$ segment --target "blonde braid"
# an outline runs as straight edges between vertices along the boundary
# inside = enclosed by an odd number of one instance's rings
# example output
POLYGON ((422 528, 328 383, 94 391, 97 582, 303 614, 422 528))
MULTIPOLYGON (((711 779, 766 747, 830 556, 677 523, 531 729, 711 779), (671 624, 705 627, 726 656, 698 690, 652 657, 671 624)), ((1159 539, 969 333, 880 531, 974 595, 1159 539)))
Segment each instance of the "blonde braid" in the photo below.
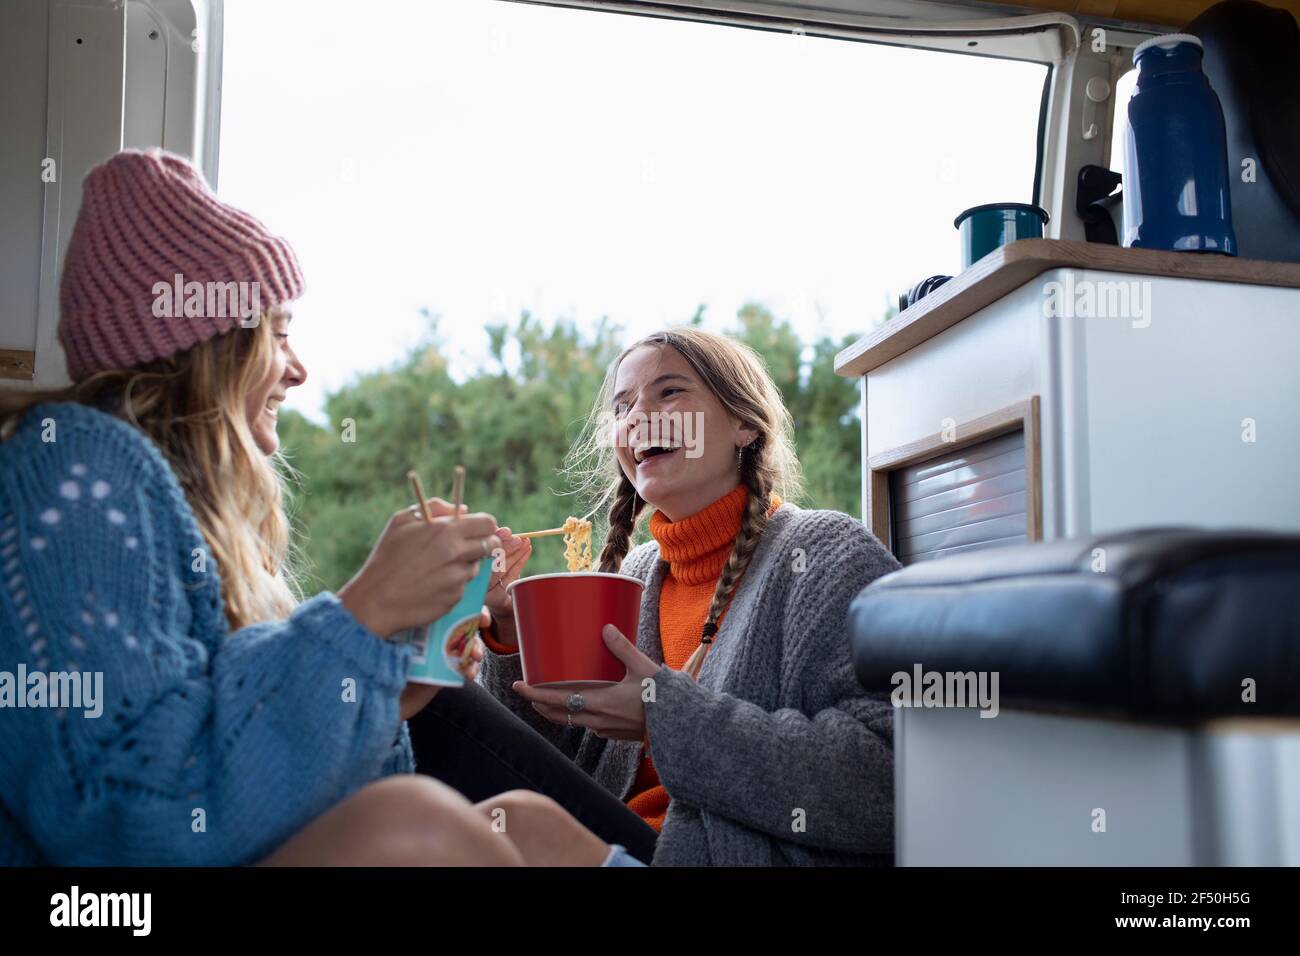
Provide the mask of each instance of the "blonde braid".
POLYGON ((608 531, 599 559, 599 571, 607 573, 618 573, 630 546, 631 536, 638 517, 645 505, 645 501, 640 497, 631 481, 621 474, 608 515, 608 531))
POLYGON ((703 628, 700 646, 691 655, 682 670, 697 679, 704 660, 718 630, 718 623, 730 602, 737 586, 751 560, 767 524, 773 486, 773 477, 770 467, 765 467, 760 438, 741 450, 741 478, 750 493, 732 551, 716 585, 703 628))

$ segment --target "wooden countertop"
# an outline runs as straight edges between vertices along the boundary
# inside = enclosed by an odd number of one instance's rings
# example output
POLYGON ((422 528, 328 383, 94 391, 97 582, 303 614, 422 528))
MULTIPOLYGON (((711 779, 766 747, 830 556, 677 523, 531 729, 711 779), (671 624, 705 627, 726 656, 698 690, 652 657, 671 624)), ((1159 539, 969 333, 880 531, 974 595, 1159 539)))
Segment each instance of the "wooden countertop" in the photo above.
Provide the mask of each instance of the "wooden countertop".
POLYGON ((1041 273, 1060 267, 1155 276, 1214 280, 1238 283, 1300 288, 1300 263, 1251 260, 1212 254, 1161 251, 1064 240, 1024 239, 1000 247, 917 303, 837 354, 835 372, 846 377, 860 376, 906 352, 1015 290, 1041 273))
POLYGON ((34 353, 30 351, 0 349, 0 379, 32 380, 34 375, 34 353))

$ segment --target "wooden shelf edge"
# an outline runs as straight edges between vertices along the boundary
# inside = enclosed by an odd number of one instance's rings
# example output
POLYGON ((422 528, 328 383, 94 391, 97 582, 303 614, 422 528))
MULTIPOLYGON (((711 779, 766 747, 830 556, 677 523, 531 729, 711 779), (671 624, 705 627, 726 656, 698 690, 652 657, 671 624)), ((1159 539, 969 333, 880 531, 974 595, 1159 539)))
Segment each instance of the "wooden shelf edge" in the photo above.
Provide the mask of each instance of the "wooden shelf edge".
POLYGON ((1062 267, 1163 277, 1185 278, 1300 289, 1300 263, 1242 259, 1219 255, 1129 248, 1068 240, 1026 239, 1000 247, 908 309, 838 353, 834 362, 837 375, 858 377, 935 336, 1049 270, 1062 267))
POLYGON ((28 351, 0 349, 0 379, 22 380, 29 381, 34 378, 34 352, 28 351))

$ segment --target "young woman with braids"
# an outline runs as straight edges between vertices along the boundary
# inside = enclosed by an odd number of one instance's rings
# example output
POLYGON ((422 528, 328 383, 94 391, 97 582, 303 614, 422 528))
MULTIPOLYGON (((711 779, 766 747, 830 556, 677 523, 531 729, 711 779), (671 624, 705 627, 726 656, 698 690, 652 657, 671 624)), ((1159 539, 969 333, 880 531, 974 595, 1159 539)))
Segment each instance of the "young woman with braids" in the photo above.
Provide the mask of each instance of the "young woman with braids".
MULTIPOLYGON (((789 502, 799 495, 799 471, 791 443, 791 420, 760 357, 731 338, 686 328, 655 334, 631 346, 614 362, 575 458, 578 471, 603 485, 611 505, 599 569, 633 575, 646 583, 637 635, 606 628, 606 645, 628 668, 621 684, 573 695, 522 684, 510 603, 502 586, 489 593, 483 684, 659 834, 653 863, 691 865, 867 864, 889 862, 892 851, 892 712, 886 695, 865 693, 855 679, 844 629, 849 601, 869 582, 899 565, 859 521, 837 512, 800 509, 789 502), (648 512, 651 541, 632 548, 633 531, 648 512), (687 447, 689 419, 699 446, 687 447)), ((501 529, 510 579, 519 575, 531 546, 501 529)))

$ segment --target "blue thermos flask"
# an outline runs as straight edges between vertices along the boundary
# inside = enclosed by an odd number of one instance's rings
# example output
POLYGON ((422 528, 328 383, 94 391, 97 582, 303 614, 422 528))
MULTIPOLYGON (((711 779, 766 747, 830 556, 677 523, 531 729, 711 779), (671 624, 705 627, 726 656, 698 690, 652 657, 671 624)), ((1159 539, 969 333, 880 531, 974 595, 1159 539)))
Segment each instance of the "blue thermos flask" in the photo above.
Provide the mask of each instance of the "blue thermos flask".
POLYGON ((1133 59, 1138 71, 1136 86, 1128 107, 1124 210, 1125 245, 1150 249, 1208 251, 1235 255, 1237 246, 1231 215, 1225 127, 1221 105, 1202 69, 1203 46, 1199 38, 1188 34, 1173 34, 1149 39, 1135 49, 1133 59))

